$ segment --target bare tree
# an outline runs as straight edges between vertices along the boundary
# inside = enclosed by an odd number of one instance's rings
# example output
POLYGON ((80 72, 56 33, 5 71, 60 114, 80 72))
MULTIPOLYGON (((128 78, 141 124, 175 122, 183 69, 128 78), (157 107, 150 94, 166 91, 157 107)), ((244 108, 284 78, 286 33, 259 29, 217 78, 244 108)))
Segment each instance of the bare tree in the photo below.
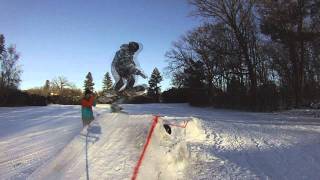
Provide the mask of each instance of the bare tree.
POLYGON ((214 24, 221 23, 225 24, 227 28, 232 34, 236 41, 240 50, 240 55, 239 60, 243 60, 247 70, 250 82, 250 89, 251 95, 253 99, 253 103, 256 103, 257 80, 256 73, 256 56, 255 51, 257 35, 256 26, 256 21, 254 13, 255 0, 245 0, 247 1, 239 0, 190 0, 190 3, 198 9, 193 14, 212 20, 210 22, 214 24))
POLYGON ((292 100, 296 106, 316 99, 320 100, 320 19, 320 4, 318 0, 294 0, 290 1, 282 0, 273 1, 269 0, 188 0, 197 8, 192 14, 202 17, 206 23, 187 33, 174 44, 172 49, 165 54, 169 60, 168 68, 173 78, 173 82, 180 87, 199 86, 189 81, 203 81, 208 90, 214 90, 221 96, 216 99, 222 103, 233 99, 237 101, 235 97, 243 96, 238 101, 245 103, 239 103, 239 107, 244 106, 253 109, 275 109, 280 100, 290 108, 292 100), (195 73, 198 77, 190 77, 195 73), (206 79, 201 79, 202 73, 206 79))
POLYGON ((20 78, 22 71, 18 63, 20 57, 18 53, 17 54, 16 49, 14 46, 10 46, 10 47, 2 51, 1 62, 0 61, 1 65, 0 83, 0 87, 2 88, 6 88, 17 89, 19 86, 20 81, 21 83, 21 78, 20 78))
POLYGON ((75 88, 75 85, 67 80, 67 78, 63 76, 58 76, 60 77, 55 78, 51 81, 51 85, 52 89, 58 93, 60 95, 62 94, 65 88, 75 88))
POLYGON ((318 1, 314 0, 306 0, 286 1, 282 0, 278 1, 261 0, 259 8, 262 19, 261 20, 261 32, 270 36, 273 41, 284 45, 285 49, 287 49, 288 53, 287 63, 291 68, 284 67, 283 71, 287 71, 286 84, 289 88, 293 89, 295 102, 295 106, 300 106, 302 102, 303 89, 305 81, 306 67, 309 64, 307 56, 308 46, 310 49, 310 42, 319 41, 320 33, 320 18, 320 6, 318 1))
POLYGON ((209 96, 211 97, 215 88, 224 86, 230 75, 231 74, 241 76, 241 63, 233 60, 238 58, 239 53, 233 42, 229 40, 230 34, 226 33, 224 24, 218 24, 214 25, 210 24, 205 24, 189 32, 173 45, 175 46, 165 55, 169 58, 169 64, 168 69, 171 70, 173 77, 173 81, 181 86, 185 85, 184 81, 188 81, 188 76, 190 72, 197 73, 199 75, 198 79, 203 76, 205 81, 203 81, 208 91, 209 96))

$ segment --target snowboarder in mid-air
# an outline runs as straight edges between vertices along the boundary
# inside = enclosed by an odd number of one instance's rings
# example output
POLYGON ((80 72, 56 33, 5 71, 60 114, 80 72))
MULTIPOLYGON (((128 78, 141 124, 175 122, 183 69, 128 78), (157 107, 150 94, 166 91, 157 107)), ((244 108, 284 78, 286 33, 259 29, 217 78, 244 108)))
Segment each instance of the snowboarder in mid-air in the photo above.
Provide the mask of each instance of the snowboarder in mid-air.
POLYGON ((112 74, 115 80, 114 90, 120 99, 119 101, 113 104, 114 106, 112 107, 119 107, 117 106, 118 102, 123 100, 123 97, 128 97, 138 95, 144 92, 146 87, 142 86, 134 86, 136 79, 137 76, 141 76, 143 79, 147 78, 145 74, 138 67, 135 61, 134 62, 134 58, 137 54, 142 48, 137 42, 128 42, 130 43, 121 45, 120 50, 117 51, 114 58, 112 62, 112 74))
POLYGON ((114 90, 117 92, 125 90, 132 89, 134 85, 135 81, 135 76, 140 76, 144 78, 147 78, 137 66, 134 60, 134 56, 138 51, 141 47, 140 46, 137 42, 129 42, 129 44, 123 44, 120 48, 120 50, 116 52, 115 56, 112 63, 112 73, 114 77, 116 82, 115 83, 114 90))

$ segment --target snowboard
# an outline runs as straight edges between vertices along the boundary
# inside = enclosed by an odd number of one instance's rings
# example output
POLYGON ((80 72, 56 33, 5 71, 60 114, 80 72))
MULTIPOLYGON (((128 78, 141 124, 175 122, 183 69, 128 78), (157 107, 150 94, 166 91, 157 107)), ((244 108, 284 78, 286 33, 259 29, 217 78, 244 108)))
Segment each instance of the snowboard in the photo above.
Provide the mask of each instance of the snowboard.
POLYGON ((117 99, 114 103, 111 104, 111 112, 116 112, 125 113, 123 110, 122 112, 123 108, 118 104, 122 104, 126 99, 133 98, 137 96, 140 96, 146 94, 147 90, 147 86, 145 85, 140 85, 129 89, 126 89, 117 93, 116 95, 117 99))
POLYGON ((147 86, 145 85, 138 85, 140 86, 136 86, 130 89, 126 89, 118 93, 122 93, 120 94, 126 97, 132 97, 139 96, 143 95, 147 93, 147 86))

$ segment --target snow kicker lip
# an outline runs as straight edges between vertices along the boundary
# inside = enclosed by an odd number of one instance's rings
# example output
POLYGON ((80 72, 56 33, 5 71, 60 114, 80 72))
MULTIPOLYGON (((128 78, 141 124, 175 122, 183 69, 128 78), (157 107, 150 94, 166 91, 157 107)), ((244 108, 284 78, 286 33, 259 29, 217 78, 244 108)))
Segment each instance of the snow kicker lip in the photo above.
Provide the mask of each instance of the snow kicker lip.
MULTIPOLYGON (((151 126, 145 143, 142 151, 138 161, 134 169, 133 176, 132 174, 131 180, 136 180, 138 176, 140 168, 144 159, 145 154, 147 150, 151 140, 152 139, 155 128, 158 122, 161 123, 162 124, 161 128, 162 126, 168 134, 171 135, 172 131, 171 126, 175 126, 176 127, 185 129, 186 128, 189 121, 189 120, 184 119, 183 122, 183 124, 179 123, 175 123, 163 122, 164 119, 161 118, 162 121, 160 122, 160 116, 157 116, 155 115, 151 126)), ((184 148, 180 145, 181 146, 177 145, 178 146, 174 148, 181 152, 177 154, 186 154, 187 154, 184 150, 185 146, 184 148)), ((179 159, 185 159, 181 156, 177 157, 179 159)), ((157 141, 156 139, 160 137, 154 137, 156 138, 155 141, 157 141)), ((173 120, 177 120, 179 119, 175 119, 173 120)), ((157 136, 156 133, 155 136, 157 136)))
POLYGON ((175 126, 181 128, 186 128, 189 121, 190 120, 184 120, 183 123, 184 121, 183 125, 179 124, 168 123, 164 123, 163 126, 168 134, 171 135, 172 129, 171 131, 171 126, 175 126))

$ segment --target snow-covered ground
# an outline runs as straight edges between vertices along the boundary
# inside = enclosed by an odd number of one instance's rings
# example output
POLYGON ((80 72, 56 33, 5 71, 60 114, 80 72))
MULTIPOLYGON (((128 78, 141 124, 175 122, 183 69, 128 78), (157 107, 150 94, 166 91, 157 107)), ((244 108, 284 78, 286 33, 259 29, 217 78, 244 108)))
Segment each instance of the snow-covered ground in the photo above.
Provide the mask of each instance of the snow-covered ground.
MULTIPOLYGON (((12 108, 0 107, 0 179, 24 179, 45 162, 52 158, 68 144, 75 136, 79 134, 82 128, 82 123, 80 117, 80 106, 66 106, 53 105, 45 107, 22 107, 12 108)), ((106 112, 105 108, 97 108, 97 113, 102 113, 106 112)))
POLYGON ((291 111, 276 113, 253 113, 207 108, 199 108, 191 107, 186 104, 146 104, 144 105, 123 105, 124 110, 132 115, 108 113, 108 106, 97 106, 96 111, 96 119, 89 128, 81 129, 79 106, 60 106, 13 108, 0 108, 0 179, 53 179, 130 179, 141 152, 152 123, 152 114, 162 115, 156 127, 139 172, 138 179, 320 179, 320 118, 307 110, 291 111), (165 132, 162 124, 169 123, 183 125, 188 121, 186 128, 172 126, 172 135, 165 132))

